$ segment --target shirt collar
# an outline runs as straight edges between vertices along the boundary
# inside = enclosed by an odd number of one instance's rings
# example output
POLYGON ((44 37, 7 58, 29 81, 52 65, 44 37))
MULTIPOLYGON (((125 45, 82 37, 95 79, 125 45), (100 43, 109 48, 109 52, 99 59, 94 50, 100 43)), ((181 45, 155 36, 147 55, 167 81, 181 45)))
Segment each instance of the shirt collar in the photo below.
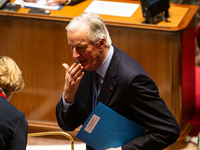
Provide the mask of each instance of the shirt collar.
POLYGON ((1 87, 0 89, 0 96, 2 96, 5 100, 6 98, 6 96, 3 89, 1 87))
POLYGON ((96 70, 96 71, 100 76, 104 78, 107 70, 109 66, 111 59, 112 58, 114 49, 112 45, 111 44, 108 52, 108 53, 106 57, 102 63, 96 70))

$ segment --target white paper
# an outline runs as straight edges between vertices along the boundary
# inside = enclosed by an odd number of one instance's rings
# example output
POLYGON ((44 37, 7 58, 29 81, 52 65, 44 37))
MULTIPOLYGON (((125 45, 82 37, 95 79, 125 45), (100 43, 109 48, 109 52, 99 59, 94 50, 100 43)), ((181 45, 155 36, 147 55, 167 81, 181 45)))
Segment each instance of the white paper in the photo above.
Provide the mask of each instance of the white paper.
POLYGON ((92 1, 90 5, 86 8, 84 12, 92 12, 98 14, 110 15, 117 16, 127 17, 131 17, 134 12, 136 11, 139 6, 139 4, 126 3, 116 2, 100 1, 92 1))
POLYGON ((100 119, 100 117, 94 114, 91 119, 86 126, 84 130, 89 133, 91 134, 91 133, 96 125, 100 119))

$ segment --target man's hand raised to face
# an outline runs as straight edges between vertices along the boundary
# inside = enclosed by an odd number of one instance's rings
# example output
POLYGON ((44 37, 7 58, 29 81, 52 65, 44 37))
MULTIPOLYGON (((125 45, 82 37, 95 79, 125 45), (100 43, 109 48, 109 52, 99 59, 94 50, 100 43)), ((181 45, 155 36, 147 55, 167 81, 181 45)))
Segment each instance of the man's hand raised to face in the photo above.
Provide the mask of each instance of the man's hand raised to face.
POLYGON ((83 68, 80 64, 73 63, 69 68, 69 65, 65 63, 63 65, 64 69, 65 67, 66 72, 65 77, 64 94, 64 98, 67 103, 72 103, 75 99, 75 95, 78 89, 80 82, 84 75, 83 68))

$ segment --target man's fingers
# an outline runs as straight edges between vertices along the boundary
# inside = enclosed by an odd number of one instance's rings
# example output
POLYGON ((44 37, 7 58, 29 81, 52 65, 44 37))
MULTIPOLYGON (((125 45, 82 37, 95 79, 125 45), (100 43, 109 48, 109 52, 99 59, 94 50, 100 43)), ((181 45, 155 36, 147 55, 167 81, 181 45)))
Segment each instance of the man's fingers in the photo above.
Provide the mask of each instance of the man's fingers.
POLYGON ((78 82, 80 82, 84 75, 84 72, 81 72, 81 73, 77 79, 78 82))
POLYGON ((63 66, 66 70, 67 72, 69 68, 69 65, 65 63, 62 64, 63 66))
POLYGON ((69 67, 68 72, 68 74, 71 74, 74 69, 77 65, 78 64, 74 63, 69 67))
POLYGON ((73 77, 77 79, 81 74, 83 70, 82 66, 80 64, 73 70, 74 76, 73 77))
POLYGON ((82 72, 82 68, 81 64, 78 64, 74 65, 74 64, 69 68, 68 73, 69 74, 70 74, 72 78, 77 78, 80 74, 82 72))
POLYGON ((66 71, 66 77, 67 81, 71 82, 71 83, 75 82, 79 82, 82 78, 84 74, 83 71, 82 73, 83 67, 82 68, 81 64, 75 64, 77 63, 71 64, 73 65, 69 67, 69 65, 65 63, 62 64, 66 71))

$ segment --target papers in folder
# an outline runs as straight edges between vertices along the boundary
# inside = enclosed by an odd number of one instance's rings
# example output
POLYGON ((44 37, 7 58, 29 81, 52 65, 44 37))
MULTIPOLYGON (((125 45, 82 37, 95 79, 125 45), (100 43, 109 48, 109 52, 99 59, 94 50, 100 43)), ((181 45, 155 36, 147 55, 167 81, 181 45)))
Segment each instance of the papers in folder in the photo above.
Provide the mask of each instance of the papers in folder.
POLYGON ((112 147, 114 148, 119 147, 127 143, 140 135, 144 132, 146 128, 122 116, 103 104, 99 102, 98 104, 85 122, 80 130, 77 134, 76 137, 87 144, 88 145, 96 150, 104 150, 112 147))

